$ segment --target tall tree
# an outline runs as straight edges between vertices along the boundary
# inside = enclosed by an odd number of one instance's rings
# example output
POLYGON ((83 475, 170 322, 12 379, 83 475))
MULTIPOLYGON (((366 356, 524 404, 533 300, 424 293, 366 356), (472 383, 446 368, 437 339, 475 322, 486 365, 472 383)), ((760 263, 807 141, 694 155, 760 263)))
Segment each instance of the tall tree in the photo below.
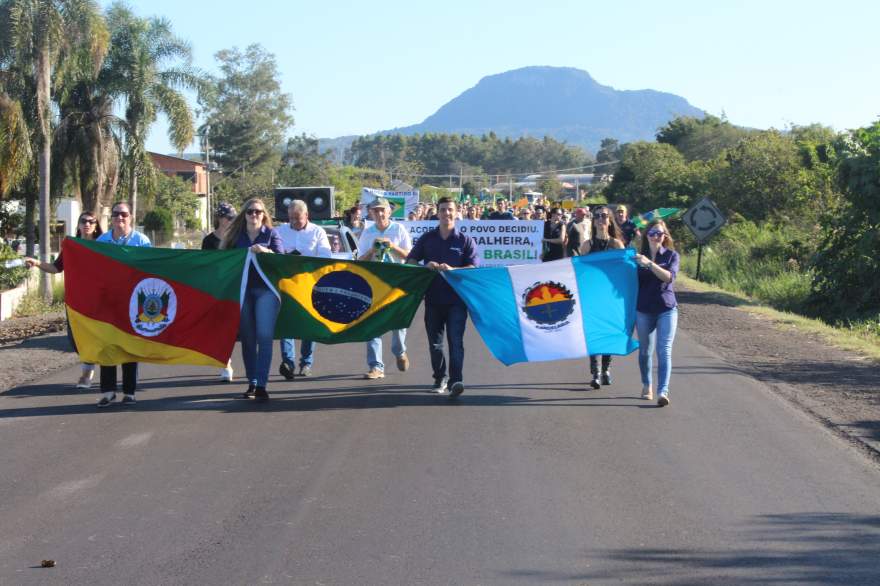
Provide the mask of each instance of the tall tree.
POLYGON ((236 190, 241 197, 270 188, 280 164, 287 131, 293 124, 291 96, 281 90, 275 57, 259 45, 253 44, 242 51, 237 48, 222 50, 215 54, 221 73, 220 77, 213 80, 200 98, 205 111, 206 125, 210 127, 211 142, 216 154, 216 160, 226 173, 225 186, 236 184, 236 190))
POLYGON ((282 185, 292 186, 323 185, 328 183, 331 164, 329 153, 321 153, 319 147, 317 138, 303 134, 288 139, 282 159, 282 165, 277 178, 277 184, 282 185))
POLYGON ((109 94, 98 90, 93 81, 83 80, 76 84, 60 104, 61 119, 54 134, 53 149, 53 176, 62 181, 53 180, 53 185, 59 185, 65 178, 71 181, 83 204, 83 209, 97 214, 101 206, 111 204, 118 184, 121 148, 119 134, 124 124, 114 113, 113 101, 109 94))
POLYGON ((4 197, 25 178, 30 167, 31 157, 31 146, 27 126, 20 103, 7 95, 0 93, 0 198, 4 197))
POLYGON ((121 97, 125 104, 124 165, 126 184, 133 215, 137 212, 138 181, 150 164, 145 145, 149 131, 160 113, 164 113, 169 121, 168 138, 179 153, 191 143, 195 135, 194 114, 183 92, 184 89, 198 90, 202 82, 199 72, 191 66, 191 50, 188 44, 173 34, 169 20, 162 18, 139 18, 126 5, 116 2, 107 11, 107 20, 111 35, 111 46, 106 67, 101 76, 101 84, 109 89, 112 95, 121 97))
MULTIPOLYGON (((24 84, 34 88, 35 121, 38 150, 38 177, 40 232, 40 259, 46 263, 49 259, 51 211, 50 204, 50 182, 53 80, 64 77, 69 69, 86 66, 99 67, 106 53, 107 39, 106 30, 96 3, 92 0, 2 0, 0 7, 0 20, 4 21, 4 33, 1 38, 0 61, 7 63, 20 75, 33 80, 33 84, 24 84)), ((44 297, 51 297, 49 276, 45 273, 42 281, 44 297)))
POLYGON ((596 176, 609 176, 614 175, 618 167, 621 156, 622 150, 618 140, 609 137, 602 140, 598 151, 596 155, 596 163, 602 165, 596 167, 594 172, 596 176))

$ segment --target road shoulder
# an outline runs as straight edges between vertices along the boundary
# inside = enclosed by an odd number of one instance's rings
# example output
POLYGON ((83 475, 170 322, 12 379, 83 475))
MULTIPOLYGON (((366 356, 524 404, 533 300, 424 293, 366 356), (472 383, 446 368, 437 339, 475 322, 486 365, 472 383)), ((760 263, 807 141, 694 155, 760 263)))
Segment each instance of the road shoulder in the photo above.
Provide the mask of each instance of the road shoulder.
POLYGON ((880 464, 880 366, 876 361, 853 352, 833 347, 818 335, 804 332, 790 325, 776 322, 772 318, 751 312, 736 303, 732 297, 710 292, 699 292, 679 286, 677 293, 680 309, 680 326, 695 340, 732 366, 766 384, 771 390, 820 422, 834 433, 856 447, 875 462, 880 464))

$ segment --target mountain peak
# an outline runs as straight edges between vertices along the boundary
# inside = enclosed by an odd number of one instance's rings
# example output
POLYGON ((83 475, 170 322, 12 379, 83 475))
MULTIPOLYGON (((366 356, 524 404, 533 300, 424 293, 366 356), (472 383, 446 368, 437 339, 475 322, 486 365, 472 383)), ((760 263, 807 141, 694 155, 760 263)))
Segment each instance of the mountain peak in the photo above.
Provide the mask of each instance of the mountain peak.
POLYGON ((656 130, 675 117, 683 115, 702 117, 704 113, 679 96, 654 90, 619 91, 599 83, 586 71, 570 67, 530 66, 484 77, 475 85, 447 103, 419 124, 384 132, 410 134, 430 132, 469 134, 483 134, 493 131, 500 136, 548 136, 584 147, 595 152, 603 138, 612 137, 623 143, 638 140, 653 140, 656 130))

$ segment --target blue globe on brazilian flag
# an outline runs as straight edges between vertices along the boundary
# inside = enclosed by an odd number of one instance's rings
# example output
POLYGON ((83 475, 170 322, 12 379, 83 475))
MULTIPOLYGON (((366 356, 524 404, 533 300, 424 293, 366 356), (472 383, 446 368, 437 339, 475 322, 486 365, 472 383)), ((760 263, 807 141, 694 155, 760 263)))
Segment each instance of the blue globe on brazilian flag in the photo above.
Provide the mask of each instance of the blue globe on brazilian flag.
POLYGON ((433 271, 417 266, 386 263, 336 260, 292 255, 256 254, 256 262, 269 283, 278 293, 281 300, 281 308, 276 325, 275 338, 306 339, 328 344, 367 341, 393 329, 401 329, 409 326, 426 290, 436 275, 433 271))

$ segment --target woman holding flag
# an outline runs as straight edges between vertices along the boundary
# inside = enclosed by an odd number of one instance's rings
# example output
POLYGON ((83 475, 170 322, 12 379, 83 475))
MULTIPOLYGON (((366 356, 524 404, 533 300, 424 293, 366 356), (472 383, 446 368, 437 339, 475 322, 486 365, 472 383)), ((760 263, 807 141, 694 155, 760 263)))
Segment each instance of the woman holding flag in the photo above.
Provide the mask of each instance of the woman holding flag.
MULTIPOLYGON (((103 232, 93 212, 85 211, 79 215, 75 237, 91 240, 97 239, 103 232)), ((28 257, 24 259, 28 268, 36 267, 45 272, 52 274, 60 273, 64 271, 63 255, 59 254, 55 261, 50 263, 43 263, 37 259, 28 257)), ((75 386, 79 389, 90 389, 96 365, 88 363, 81 363, 81 375, 75 386)), ((68 321, 67 329, 69 341, 76 352, 76 347, 68 321)))
MULTIPOLYGON (((239 331, 248 386, 243 396, 261 401, 270 399, 266 389, 272 358, 272 350, 275 325, 280 307, 280 300, 268 286, 251 261, 241 311, 239 331)), ((284 253, 282 238, 273 227, 270 215, 262 199, 252 197, 242 206, 242 210, 235 218, 224 236, 221 249, 248 248, 253 253, 284 253)))
MULTIPOLYGON (((602 205, 592 211, 592 236, 581 245, 581 255, 615 249, 623 249, 624 245, 618 236, 618 231, 616 225, 611 216, 610 208, 602 205)), ((611 355, 601 355, 601 384, 610 385, 612 381, 610 373, 611 355)), ((597 356, 590 354, 591 388, 600 389, 600 381, 599 368, 597 356)))
POLYGON ((652 400, 652 358, 656 346, 658 362, 657 404, 662 407, 670 404, 668 393, 671 370, 672 346, 677 327, 678 310, 673 284, 679 268, 680 258, 674 247, 674 243, 664 221, 658 219, 650 223, 641 247, 641 253, 634 257, 639 267, 638 274, 639 288, 636 321, 639 340, 639 365, 643 385, 642 398, 652 400))

